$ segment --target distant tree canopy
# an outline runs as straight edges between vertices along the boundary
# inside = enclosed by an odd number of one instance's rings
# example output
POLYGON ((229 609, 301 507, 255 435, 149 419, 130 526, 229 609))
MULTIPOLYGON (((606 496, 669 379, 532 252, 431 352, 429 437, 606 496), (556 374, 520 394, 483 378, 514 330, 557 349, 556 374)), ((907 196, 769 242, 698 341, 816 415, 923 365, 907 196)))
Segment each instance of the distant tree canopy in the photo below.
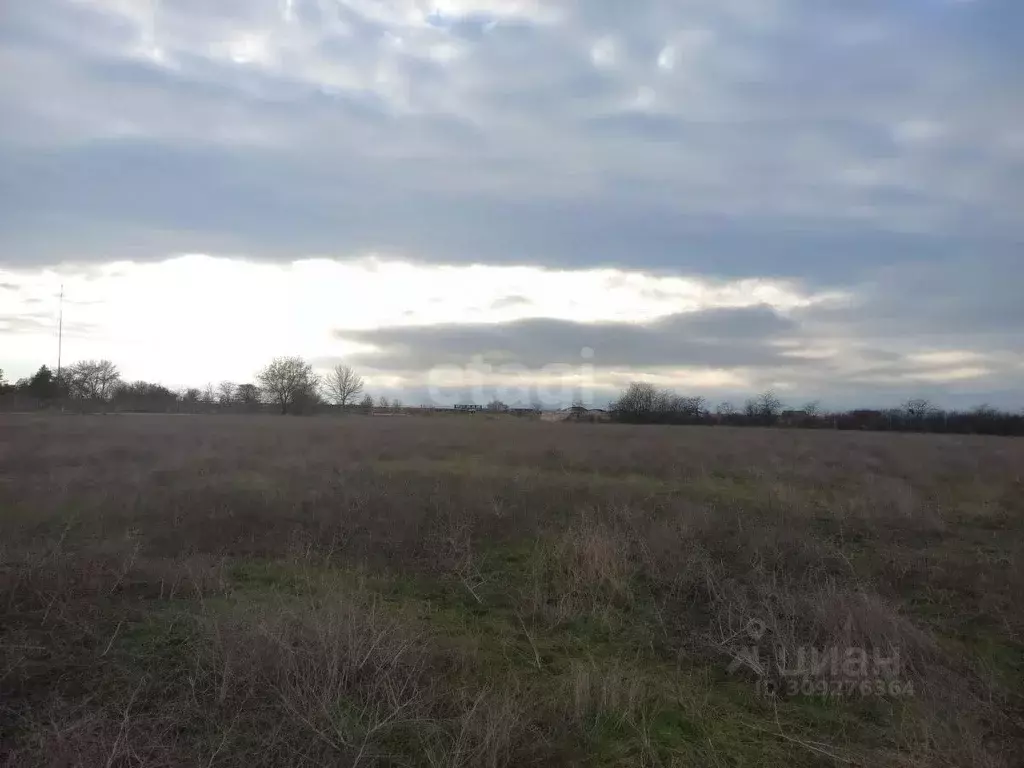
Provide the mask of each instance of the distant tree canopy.
POLYGON ((261 391, 257 385, 250 383, 238 385, 235 395, 238 402, 248 405, 254 405, 259 403, 261 399, 261 391))
POLYGON ((27 379, 20 380, 16 386, 18 390, 35 398, 46 401, 54 399, 60 396, 61 390, 56 376, 46 365, 42 365, 33 376, 27 379))
POLYGON ((357 398, 364 390, 364 379, 349 366, 338 364, 326 376, 323 383, 324 394, 331 402, 343 408, 355 404, 357 398))
POLYGON ((703 397, 680 396, 668 389, 660 389, 647 382, 632 382, 609 407, 614 421, 631 423, 692 424, 748 426, 766 426, 777 425, 794 428, 918 431, 970 433, 1008 435, 1024 435, 1024 413, 1008 413, 983 405, 968 411, 944 411, 923 398, 911 398, 898 408, 887 410, 862 409, 840 412, 825 412, 818 401, 807 402, 798 410, 786 411, 780 398, 769 390, 747 400, 741 410, 729 402, 720 403, 711 414, 703 397))
POLYGON ((118 383, 113 389, 110 400, 112 404, 135 410, 168 410, 178 402, 178 394, 163 386, 143 381, 137 381, 130 383, 118 383))
POLYGON ((237 387, 233 382, 227 381, 222 381, 217 387, 217 402, 222 405, 229 405, 235 401, 237 392, 237 387))
POLYGON ((315 374, 311 365, 299 357, 277 357, 256 375, 265 399, 277 405, 282 414, 307 410, 319 401, 318 391, 320 383, 319 377, 315 374))
POLYGON ((700 396, 681 396, 668 389, 661 389, 647 382, 633 382, 627 388, 610 406, 613 418, 618 421, 638 423, 698 423, 707 416, 706 399, 700 396))
POLYGON ((773 425, 778 419, 782 410, 782 402, 773 392, 769 390, 747 400, 744 405, 744 413, 748 420, 764 425, 773 425))
POLYGON ((106 401, 111 397, 120 381, 120 374, 116 365, 108 360, 85 360, 74 364, 63 372, 62 376, 70 397, 87 400, 106 401))

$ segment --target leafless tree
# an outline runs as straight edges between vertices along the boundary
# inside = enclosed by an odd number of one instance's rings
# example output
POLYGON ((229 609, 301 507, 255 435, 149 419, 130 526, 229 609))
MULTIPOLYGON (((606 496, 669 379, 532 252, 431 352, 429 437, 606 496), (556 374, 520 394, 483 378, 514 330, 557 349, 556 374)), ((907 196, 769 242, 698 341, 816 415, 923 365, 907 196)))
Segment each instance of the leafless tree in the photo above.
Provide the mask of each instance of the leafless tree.
POLYGON ((254 405, 260 403, 261 393, 259 387, 254 384, 248 383, 237 386, 236 397, 237 401, 247 405, 254 405))
POLYGON ((912 398, 905 402, 901 409, 903 413, 908 419, 915 420, 923 420, 937 411, 936 407, 928 400, 924 398, 912 398))
POLYGON ((215 389, 212 383, 208 383, 203 389, 201 399, 204 404, 211 405, 216 402, 216 396, 215 389))
POLYGON ((756 398, 749 398, 743 402, 743 415, 752 420, 757 418, 759 414, 759 407, 756 398))
POLYGON ((338 365, 328 373, 324 382, 324 389, 328 399, 337 405, 343 408, 354 404, 364 388, 364 379, 349 366, 345 365, 338 365))
POLYGON ((731 402, 725 401, 716 406, 716 412, 719 416, 728 417, 734 416, 736 412, 736 408, 731 402))
POLYGON ((236 400, 237 392, 237 387, 233 382, 227 381, 222 381, 217 388, 217 394, 218 402, 222 405, 229 405, 236 400))
POLYGON ((612 410, 621 415, 631 417, 636 417, 656 411, 663 394, 652 384, 645 382, 631 382, 616 402, 612 404, 612 410))
POLYGON ((745 402, 744 411, 746 416, 763 424, 771 424, 776 421, 782 410, 782 403, 772 390, 768 390, 745 402))
POLYGON ((505 403, 498 399, 495 399, 488 404, 487 409, 492 412, 499 413, 508 411, 508 407, 505 403))
POLYGON ((199 403, 202 398, 202 392, 197 388, 188 388, 181 392, 180 396, 181 402, 192 405, 199 403))
POLYGON ((378 401, 378 407, 381 409, 390 409, 390 404, 388 400, 385 396, 381 395, 378 401))
POLYGON ((291 410, 300 410, 316 400, 316 393, 319 386, 319 377, 314 373, 311 365, 299 357, 280 357, 275 359, 257 374, 257 379, 265 397, 280 407, 282 414, 286 414, 291 410))
POLYGON ((680 399, 676 409, 680 411, 689 419, 700 419, 707 411, 707 404, 706 399, 702 396, 687 396, 680 399))
POLYGON ((163 411, 172 410, 178 399, 177 394, 159 384, 143 381, 136 381, 129 383, 120 382, 114 387, 110 401, 124 408, 135 410, 163 411))
POLYGON ((782 408, 782 402, 772 390, 768 390, 756 396, 760 413, 765 416, 774 417, 778 415, 782 408))
POLYGON ((816 400, 805 403, 802 409, 807 416, 811 418, 817 418, 822 415, 822 411, 820 401, 816 400))
POLYGON ((120 374, 116 366, 110 360, 85 360, 77 363, 67 369, 66 378, 71 395, 80 399, 106 400, 112 395, 116 385, 120 380, 120 374))
POLYGON ((373 397, 369 394, 365 394, 359 404, 360 410, 366 413, 372 412, 374 405, 373 397))

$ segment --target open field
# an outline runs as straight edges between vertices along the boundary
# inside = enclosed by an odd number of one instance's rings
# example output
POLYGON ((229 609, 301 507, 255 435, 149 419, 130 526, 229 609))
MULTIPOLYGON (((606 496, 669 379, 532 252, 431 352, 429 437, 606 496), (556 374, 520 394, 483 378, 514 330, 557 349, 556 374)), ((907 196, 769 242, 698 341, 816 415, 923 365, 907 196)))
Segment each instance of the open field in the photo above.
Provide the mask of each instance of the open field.
POLYGON ((0 766, 469 766, 596 765, 602 766, 1019 765, 1024 751, 1024 440, 992 438, 746 429, 551 424, 495 418, 58 417, 0 416, 0 766))

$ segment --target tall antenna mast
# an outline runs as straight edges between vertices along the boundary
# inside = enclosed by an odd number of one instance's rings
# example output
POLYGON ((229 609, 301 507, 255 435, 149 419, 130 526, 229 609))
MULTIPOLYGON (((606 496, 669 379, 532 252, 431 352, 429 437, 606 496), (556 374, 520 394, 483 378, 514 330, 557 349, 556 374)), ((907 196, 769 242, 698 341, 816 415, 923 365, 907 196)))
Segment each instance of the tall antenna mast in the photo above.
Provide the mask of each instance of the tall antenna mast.
POLYGON ((57 377, 59 383, 62 370, 61 366, 62 358, 62 336, 63 314, 63 284, 61 284, 59 310, 59 325, 58 348, 58 356, 57 377))

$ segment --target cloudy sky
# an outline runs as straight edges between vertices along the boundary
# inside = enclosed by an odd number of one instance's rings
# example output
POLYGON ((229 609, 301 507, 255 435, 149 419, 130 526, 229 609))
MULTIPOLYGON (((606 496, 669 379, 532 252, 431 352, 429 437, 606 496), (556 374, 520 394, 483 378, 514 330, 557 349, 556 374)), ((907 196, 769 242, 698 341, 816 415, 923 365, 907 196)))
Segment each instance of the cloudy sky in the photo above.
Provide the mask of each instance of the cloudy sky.
POLYGON ((1024 4, 1013 0, 37 0, 4 4, 0 14, 0 363, 10 380, 56 361, 57 293, 65 285, 64 360, 110 357, 126 375, 179 386, 248 379, 275 354, 301 354, 323 368, 344 359, 365 373, 372 389, 417 401, 473 387, 516 401, 582 387, 598 401, 632 378, 645 378, 717 400, 772 387, 789 403, 888 405, 917 394, 948 404, 1024 405, 1024 4))

